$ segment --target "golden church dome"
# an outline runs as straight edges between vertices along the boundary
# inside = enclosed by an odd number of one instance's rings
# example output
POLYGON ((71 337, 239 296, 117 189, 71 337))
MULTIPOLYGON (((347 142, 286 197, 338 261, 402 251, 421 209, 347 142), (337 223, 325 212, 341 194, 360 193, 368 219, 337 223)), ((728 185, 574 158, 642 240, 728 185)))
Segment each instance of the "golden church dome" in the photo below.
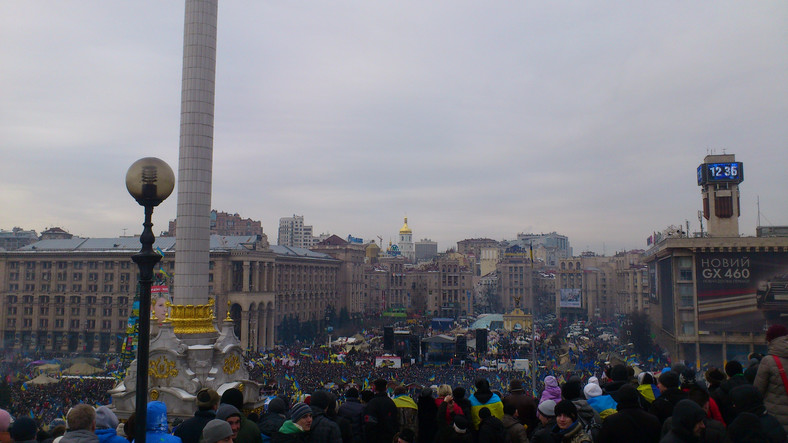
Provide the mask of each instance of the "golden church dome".
POLYGON ((408 227, 407 221, 407 217, 405 217, 404 220, 404 224, 402 228, 400 229, 399 234, 412 234, 412 230, 408 227))

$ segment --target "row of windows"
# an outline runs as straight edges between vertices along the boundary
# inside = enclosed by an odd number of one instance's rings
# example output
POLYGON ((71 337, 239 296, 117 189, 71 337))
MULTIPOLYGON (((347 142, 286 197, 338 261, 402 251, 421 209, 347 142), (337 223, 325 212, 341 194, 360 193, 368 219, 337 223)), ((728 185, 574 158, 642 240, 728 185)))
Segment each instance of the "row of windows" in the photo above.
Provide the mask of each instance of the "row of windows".
MULTIPOLYGON (((84 322, 78 319, 69 320, 69 328, 72 330, 81 330, 79 329, 95 330, 97 325, 97 321, 93 319, 84 320, 84 322)), ((21 322, 22 328, 32 328, 33 324, 33 319, 29 318, 23 318, 21 322)), ((6 320, 6 327, 9 329, 14 329, 17 325, 17 318, 11 318, 6 320)), ((101 320, 99 324, 100 324, 102 330, 107 331, 111 329, 111 320, 101 320)), ((64 319, 54 319, 53 324, 55 329, 62 329, 65 325, 64 319)), ((49 329, 49 319, 39 319, 38 326, 42 329, 49 329)), ((126 320, 118 320, 117 329, 122 330, 126 328, 126 320)))
MULTIPOLYGON (((68 284, 56 284, 53 291, 51 284, 44 283, 39 285, 38 287, 34 284, 26 284, 22 287, 24 292, 36 292, 37 288, 41 292, 54 292, 63 293, 67 292, 68 288, 68 284)), ((99 284, 89 284, 84 286, 86 288, 86 292, 98 292, 111 293, 115 292, 115 286, 112 284, 103 284, 99 292, 99 284)), ((8 292, 20 292, 20 285, 16 283, 9 283, 8 288, 8 292)), ((121 284, 117 286, 118 288, 118 292, 127 293, 130 291, 130 284, 121 284)), ((83 285, 81 284, 72 284, 70 288, 70 292, 83 292, 83 285)))
MULTIPOLYGON (((24 268, 28 270, 35 270, 39 264, 41 269, 51 269, 55 267, 60 270, 68 268, 68 264, 71 263, 73 269, 82 269, 86 267, 89 269, 98 269, 102 268, 108 270, 114 269, 116 262, 112 261, 89 261, 85 262, 81 261, 74 261, 70 262, 66 261, 46 262, 24 261, 24 268)), ((20 269, 21 265, 19 261, 10 261, 8 264, 8 268, 12 270, 20 269)), ((132 263, 129 261, 118 262, 120 269, 130 269, 132 263)))
MULTIPOLYGON (((6 304, 16 304, 19 300, 19 296, 15 295, 6 295, 6 304)), ((35 297, 31 295, 26 295, 21 297, 23 304, 34 304, 35 297)), ((42 305, 49 304, 51 297, 46 295, 38 296, 38 303, 42 305)), ((68 298, 69 304, 80 304, 82 299, 81 296, 73 295, 68 298)), ((96 296, 86 296, 85 299, 87 305, 95 305, 98 301, 96 296)), ((128 305, 129 299, 130 298, 123 296, 117 298, 118 305, 123 306, 128 305)), ((111 305, 113 301, 113 297, 109 296, 105 296, 101 298, 101 303, 104 305, 111 305)), ((53 298, 55 304, 63 304, 67 301, 65 296, 54 296, 53 298)))

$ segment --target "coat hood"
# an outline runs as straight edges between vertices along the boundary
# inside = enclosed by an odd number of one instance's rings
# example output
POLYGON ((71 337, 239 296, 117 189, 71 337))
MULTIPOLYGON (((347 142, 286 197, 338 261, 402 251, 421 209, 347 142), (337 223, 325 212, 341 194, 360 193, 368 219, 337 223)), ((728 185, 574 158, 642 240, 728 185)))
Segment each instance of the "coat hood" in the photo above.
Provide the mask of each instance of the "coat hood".
POLYGON ((788 336, 782 336, 772 340, 768 345, 768 353, 780 357, 784 358, 788 358, 788 336))
POLYGON ((683 399, 676 404, 673 410, 672 421, 672 428, 673 432, 680 435, 689 437, 693 435, 693 430, 696 424, 706 418, 706 413, 698 404, 688 399, 683 399))
POLYGON ((150 432, 162 432, 169 433, 166 405, 162 402, 158 401, 152 401, 148 403, 146 418, 146 430, 150 432))
POLYGON ((752 385, 747 384, 747 385, 738 386, 731 390, 730 394, 734 405, 739 412, 748 412, 759 416, 763 415, 766 411, 763 401, 763 398, 759 391, 752 385))

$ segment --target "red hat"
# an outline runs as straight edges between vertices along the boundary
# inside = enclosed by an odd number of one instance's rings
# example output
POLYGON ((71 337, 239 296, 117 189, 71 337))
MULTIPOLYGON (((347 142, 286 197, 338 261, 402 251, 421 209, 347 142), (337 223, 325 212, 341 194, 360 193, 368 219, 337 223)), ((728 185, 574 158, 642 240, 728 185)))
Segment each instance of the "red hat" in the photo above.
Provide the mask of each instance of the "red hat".
POLYGON ((788 335, 788 328, 781 324, 777 324, 770 326, 766 333, 766 341, 769 342, 776 338, 788 335))

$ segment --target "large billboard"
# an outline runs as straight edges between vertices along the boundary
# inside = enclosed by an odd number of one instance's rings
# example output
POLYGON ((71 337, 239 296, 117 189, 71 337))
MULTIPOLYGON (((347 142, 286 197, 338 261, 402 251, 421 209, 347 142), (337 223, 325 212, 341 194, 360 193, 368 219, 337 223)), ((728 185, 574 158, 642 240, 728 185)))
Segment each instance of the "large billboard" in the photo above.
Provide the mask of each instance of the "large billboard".
POLYGON ((562 308, 582 308, 582 303, 581 290, 578 288, 561 288, 560 291, 560 299, 559 306, 562 308))
POLYGON ((788 253, 772 252, 723 252, 719 253, 696 253, 696 273, 699 331, 763 332, 767 325, 781 320, 781 315, 788 315, 788 253))

